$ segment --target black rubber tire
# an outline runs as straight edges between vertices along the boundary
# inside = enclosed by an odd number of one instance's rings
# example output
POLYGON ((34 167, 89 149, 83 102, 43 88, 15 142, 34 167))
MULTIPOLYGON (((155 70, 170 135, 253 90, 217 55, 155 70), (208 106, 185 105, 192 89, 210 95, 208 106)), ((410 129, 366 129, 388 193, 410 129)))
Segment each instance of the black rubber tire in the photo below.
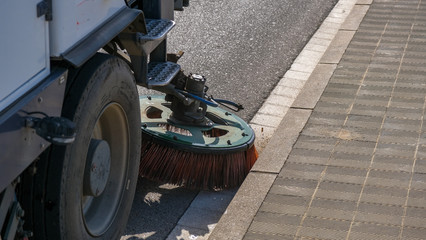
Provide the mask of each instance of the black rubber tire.
MULTIPOLYGON (((46 172, 41 171, 37 174, 44 174, 45 189, 42 211, 38 213, 34 212, 34 223, 43 223, 44 234, 40 234, 41 226, 34 230, 36 239, 58 240, 119 239, 125 229, 133 200, 138 177, 141 138, 140 127, 139 99, 133 75, 127 64, 118 58, 103 54, 97 54, 81 68, 71 73, 74 79, 68 87, 62 115, 76 123, 76 138, 74 143, 66 146, 51 146, 46 172), (116 111, 122 112, 128 129, 116 129, 116 124, 102 125, 102 128, 110 128, 112 133, 122 132, 128 141, 123 148, 126 153, 123 158, 111 156, 111 174, 104 192, 99 198, 91 198, 93 204, 89 205, 90 209, 96 213, 89 218, 83 211, 83 179, 87 153, 89 144, 99 119, 112 105, 116 111), (87 222, 100 221, 99 231, 93 231, 87 222), (106 207, 110 200, 114 206, 106 207), (113 195, 105 195, 105 191, 113 195), (112 177, 117 175, 119 179, 112 177), (103 212, 106 214, 96 214, 103 212)), ((110 145, 118 144, 109 142, 112 137, 108 135, 105 139, 110 145)), ((44 190, 37 189, 38 195, 44 190)), ((112 145, 111 152, 115 151, 112 145)))

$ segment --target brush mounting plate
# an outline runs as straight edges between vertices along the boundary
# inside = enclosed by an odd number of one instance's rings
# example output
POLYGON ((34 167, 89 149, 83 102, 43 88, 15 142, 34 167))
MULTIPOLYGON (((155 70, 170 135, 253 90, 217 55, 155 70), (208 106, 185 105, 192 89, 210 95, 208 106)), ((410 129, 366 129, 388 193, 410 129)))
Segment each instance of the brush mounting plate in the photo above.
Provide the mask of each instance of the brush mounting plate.
POLYGON ((142 133, 151 140, 163 143, 179 149, 202 153, 211 153, 215 151, 219 153, 238 151, 249 148, 253 145, 254 139, 254 133, 249 125, 236 115, 229 112, 218 107, 207 107, 206 118, 214 124, 208 126, 186 125, 182 125, 169 120, 172 113, 170 102, 165 101, 164 96, 141 96, 140 98, 142 129, 142 133))

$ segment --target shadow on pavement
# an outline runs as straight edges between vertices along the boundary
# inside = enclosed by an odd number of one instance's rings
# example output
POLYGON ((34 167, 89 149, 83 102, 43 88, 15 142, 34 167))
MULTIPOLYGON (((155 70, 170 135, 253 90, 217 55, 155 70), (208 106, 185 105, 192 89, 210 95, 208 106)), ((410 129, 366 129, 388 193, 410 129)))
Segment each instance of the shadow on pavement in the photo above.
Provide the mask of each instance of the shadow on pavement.
MULTIPOLYGON (((180 187, 174 185, 157 183, 143 178, 139 178, 134 200, 132 208, 125 233, 120 240, 127 240, 148 239, 152 240, 161 239, 165 239, 173 229, 198 193, 196 190, 190 190, 180 187)), ((210 232, 209 231, 206 225, 206 233, 210 232)))

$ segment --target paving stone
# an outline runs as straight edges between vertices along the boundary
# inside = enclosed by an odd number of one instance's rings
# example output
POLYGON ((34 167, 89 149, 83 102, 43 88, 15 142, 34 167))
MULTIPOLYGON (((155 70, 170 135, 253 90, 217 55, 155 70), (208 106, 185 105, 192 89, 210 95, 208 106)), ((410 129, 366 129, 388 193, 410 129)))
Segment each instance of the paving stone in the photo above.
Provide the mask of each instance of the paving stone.
POLYGON ((294 240, 294 237, 290 235, 286 235, 269 233, 264 233, 252 232, 250 229, 246 234, 243 239, 246 240, 257 240, 261 239, 276 240, 294 240))
POLYGON ((317 186, 317 181, 315 180, 303 179, 287 178, 279 177, 275 180, 274 185, 281 186, 290 186, 294 187, 303 188, 315 189, 317 186))
MULTIPOLYGON (((341 99, 344 101, 353 100, 355 97, 355 95, 352 95, 350 96, 345 93, 334 91, 328 91, 323 93, 322 97, 329 97, 341 99)), ((318 111, 316 108, 315 111, 318 111)))
POLYGON ((312 136, 303 135, 299 137, 297 143, 292 147, 297 149, 299 148, 302 149, 316 150, 327 151, 332 151, 334 148, 336 144, 337 139, 333 138, 328 138, 312 136))
POLYGON ((408 202, 408 206, 417 207, 424 207, 424 204, 426 200, 426 191, 422 190, 419 190, 411 189, 409 195, 408 202))
POLYGON ((387 130, 382 130, 380 137, 380 141, 385 143, 404 144, 410 145, 417 144, 418 139, 419 137, 419 133, 410 131, 395 130, 391 130, 385 129, 387 130))
POLYGON ((335 92, 344 93, 346 94, 355 96, 356 95, 358 91, 358 87, 347 89, 342 89, 331 86, 327 86, 325 90, 324 91, 328 93, 329 92, 335 92))
POLYGON ((341 131, 339 134, 339 138, 345 140, 364 141, 368 141, 373 142, 377 141, 378 135, 380 129, 372 129, 356 127, 347 127, 345 126, 341 131))
POLYGON ((354 104, 350 112, 350 114, 355 115, 371 116, 376 117, 383 117, 386 112, 386 109, 380 106, 372 106, 368 105, 354 104))
POLYGON ((390 156, 386 156, 376 155, 372 164, 371 167, 375 169, 387 171, 396 171, 394 170, 402 171, 411 172, 414 161, 414 159, 412 158, 405 158, 390 156))
POLYGON ((331 229, 339 231, 346 231, 348 230, 350 225, 350 221, 345 221, 328 219, 324 219, 308 217, 304 220, 303 225, 304 227, 308 227, 320 229, 331 229))
POLYGON ((359 87, 359 85, 358 84, 354 84, 336 83, 332 82, 327 85, 328 90, 329 89, 333 89, 335 90, 339 89, 343 91, 349 90, 347 91, 349 92, 354 92, 358 91, 359 87))
POLYGON ((380 224, 395 225, 397 226, 401 224, 402 220, 402 216, 404 212, 404 208, 401 206, 384 205, 378 204, 367 203, 361 202, 359 205, 357 214, 356 215, 355 221, 360 222, 367 222, 380 224))
POLYGON ((344 221, 324 219, 310 218, 306 218, 299 232, 299 236, 312 237, 310 238, 323 239, 325 238, 330 239, 342 239, 346 236, 346 232, 349 228, 350 224, 350 221, 344 221))
POLYGON ((378 239, 393 239, 398 237, 400 232, 400 227, 398 226, 389 226, 376 224, 359 222, 355 222, 352 227, 352 230, 351 235, 354 233, 361 233, 370 234, 368 235, 364 235, 366 238, 363 239, 374 239, 376 238, 372 238, 371 235, 376 235, 378 239))
POLYGON ((392 93, 392 87, 376 86, 369 85, 365 85, 361 87, 359 93, 361 95, 369 95, 381 97, 390 97, 392 93))
MULTIPOLYGON (((426 190, 426 174, 422 173, 413 173, 412 181, 411 186, 412 188, 422 190, 426 190)), ((426 218, 426 215, 425 216, 426 218)))
POLYGON ((426 90, 423 86, 423 88, 419 88, 401 87, 395 87, 394 92, 394 96, 404 98, 416 97, 421 98, 426 96, 425 90, 426 90))
POLYGON ((320 178, 323 171, 324 171, 325 167, 324 165, 303 164, 295 163, 291 162, 293 163, 286 163, 279 175, 280 177, 305 179, 316 180, 320 178))
POLYGON ((403 230, 402 235, 403 239, 424 239, 424 236, 426 236, 426 228, 417 228, 405 227, 403 230))
MULTIPOLYGON (((366 75, 363 82, 364 85, 369 86, 369 85, 374 86, 392 87, 394 86, 395 78, 391 76, 390 77, 382 75, 380 76, 372 76, 366 75)), ((390 97, 391 96, 385 95, 386 96, 390 97)))
POLYGON ((373 185, 387 187, 391 187, 408 188, 410 181, 411 177, 411 173, 409 172, 384 171, 380 170, 371 170, 369 174, 368 178, 366 182, 367 185, 373 185))
POLYGON ((337 239, 342 239, 346 236, 346 232, 344 231, 338 231, 330 229, 323 229, 307 227, 302 227, 299 235, 302 237, 306 237, 306 239, 326 239, 324 238, 330 239, 334 239, 339 240, 337 239))
MULTIPOLYGON (((337 219, 342 220, 351 221, 353 217, 355 211, 351 211, 343 210, 340 205, 336 205, 334 208, 328 209, 321 208, 312 206, 313 207, 310 207, 307 213, 307 216, 314 217, 316 217, 324 219, 337 219)), ((352 203, 354 208, 356 208, 356 202, 342 201, 339 202, 343 202, 352 203)), ((338 201, 333 201, 336 202, 338 201)))
POLYGON ((366 176, 367 174, 367 169, 361 169, 345 167, 333 166, 329 166, 327 169, 325 174, 323 178, 324 181, 339 182, 344 183, 359 184, 363 184, 366 176))
POLYGON ((345 126, 350 127, 356 127, 370 129, 380 129, 382 124, 382 118, 380 117, 368 116, 352 115, 348 115, 347 118, 347 122, 346 120, 345 126))
POLYGON ((312 124, 321 125, 319 124, 328 125, 339 126, 343 126, 344 123, 346 119, 347 114, 331 114, 323 113, 315 111, 315 112, 312 113, 308 121, 308 124, 312 124))
POLYGON ((304 129, 302 133, 302 135, 310 136, 315 137, 331 138, 333 137, 337 138, 339 136, 340 130, 341 129, 336 129, 336 127, 332 126, 323 125, 307 124, 304 129))
POLYGON ((417 158, 426 159, 426 145, 419 145, 417 150, 417 154, 416 156, 417 158))
POLYGON ((298 196, 311 196, 314 192, 317 185, 317 182, 312 180, 292 179, 281 179, 279 177, 270 190, 270 193, 275 194, 289 195, 298 196))
POLYGON ((357 207, 357 202, 355 201, 345 201, 337 200, 322 198, 315 198, 312 203, 311 208, 315 208, 322 209, 327 211, 331 210, 336 209, 343 211, 350 212, 356 211, 357 207))
POLYGON ((386 236, 370 233, 365 233, 353 231, 351 233, 350 231, 350 236, 346 239, 351 240, 360 240, 373 239, 377 239, 395 240, 399 240, 399 237, 397 236, 386 236))
POLYGON ((298 215, 302 216, 305 212, 310 200, 311 199, 298 196, 294 196, 275 194, 268 194, 259 210, 259 211, 266 212, 281 214, 292 215, 298 215))
POLYGON ((362 187, 362 185, 358 184, 339 183, 337 182, 330 182, 326 181, 328 182, 321 182, 321 183, 316 194, 316 197, 322 198, 326 198, 340 200, 356 201, 359 197, 362 187))
POLYGON ((418 158, 420 159, 417 159, 414 169, 415 172, 418 173, 426 173, 426 159, 418 158))
POLYGON ((421 121, 419 120, 401 119, 397 118, 387 117, 384 122, 383 127, 383 129, 402 130, 408 131, 412 131, 414 132, 418 131, 421 123, 421 121))
POLYGON ((348 153, 368 155, 372 154, 375 148, 376 144, 375 142, 354 141, 353 141, 341 141, 340 143, 335 149, 336 152, 348 153))
POLYGON ((286 215, 273 213, 263 212, 259 212, 256 216, 253 220, 253 221, 258 222, 269 223, 277 225, 289 225, 298 226, 301 221, 302 217, 303 216, 291 215, 286 215))
POLYGON ((356 168, 368 168, 370 165, 372 156, 367 154, 368 155, 366 155, 359 153, 352 153, 340 152, 342 153, 336 152, 338 153, 334 153, 330 160, 329 164, 333 166, 351 167, 356 168))
POLYGON ((367 185, 364 189, 361 199, 361 201, 366 202, 382 204, 400 205, 404 205, 406 200, 407 190, 405 189, 393 187, 385 187, 371 186, 367 185))
POLYGON ((414 156, 415 146, 396 144, 385 143, 379 142, 377 146, 376 155, 383 156, 397 157, 404 158, 413 158, 414 156))
POLYGON ((367 106, 371 106, 385 108, 388 106, 390 98, 389 96, 385 96, 369 95, 364 95, 361 90, 360 92, 361 94, 355 99, 354 104, 367 106))
POLYGON ((404 222, 404 226, 409 227, 417 227, 422 228, 426 226, 426 209, 422 208, 412 207, 407 207, 406 214, 404 222))
POLYGON ((253 222, 250 227, 249 232, 261 233, 267 238, 265 239, 269 239, 268 237, 271 235, 289 235, 291 236, 296 234, 297 229, 298 228, 293 225, 286 225, 282 224, 278 225, 268 223, 253 221, 253 222))
POLYGON ((293 149, 287 161, 288 162, 302 163, 309 164, 314 164, 323 165, 327 164, 331 154, 331 152, 314 150, 298 149, 293 149))

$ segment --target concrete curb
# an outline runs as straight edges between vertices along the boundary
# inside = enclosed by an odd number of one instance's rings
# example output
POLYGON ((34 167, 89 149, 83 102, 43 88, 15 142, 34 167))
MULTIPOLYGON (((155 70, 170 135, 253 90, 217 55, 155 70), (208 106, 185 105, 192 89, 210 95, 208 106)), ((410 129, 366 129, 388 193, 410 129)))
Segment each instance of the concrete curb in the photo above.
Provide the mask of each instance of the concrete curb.
POLYGON ((297 138, 308 120, 312 110, 315 106, 360 23, 369 9, 372 0, 340 0, 294 62, 290 69, 283 77, 250 124, 255 131, 257 138, 256 147, 263 152, 248 176, 209 237, 209 239, 242 239, 245 234, 268 192, 284 164, 297 138))

